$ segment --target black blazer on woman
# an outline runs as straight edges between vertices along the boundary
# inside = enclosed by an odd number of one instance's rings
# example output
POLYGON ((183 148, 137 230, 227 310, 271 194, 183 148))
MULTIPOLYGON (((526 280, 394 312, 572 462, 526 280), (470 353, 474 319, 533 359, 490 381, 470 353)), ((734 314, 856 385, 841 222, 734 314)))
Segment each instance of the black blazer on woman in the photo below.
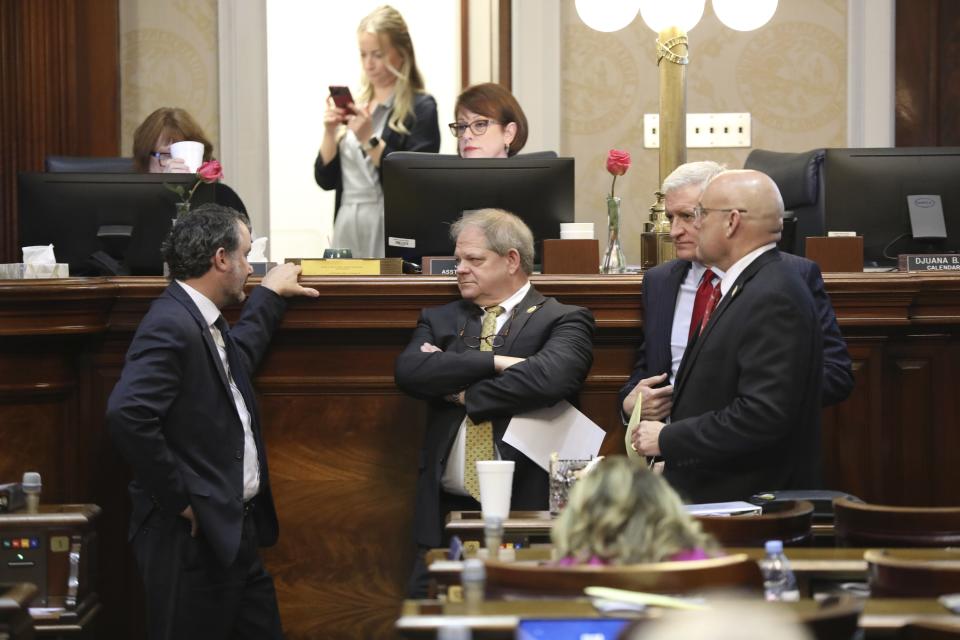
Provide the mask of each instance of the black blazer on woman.
MULTIPOLYGON (((440 146, 440 137, 436 101, 430 94, 418 93, 414 97, 414 112, 403 122, 410 133, 405 135, 386 127, 383 132, 382 139, 386 145, 380 160, 395 151, 409 151, 438 153, 440 146)), ((315 181, 324 190, 336 190, 335 214, 339 209, 342 193, 342 178, 339 152, 328 165, 324 165, 319 152, 315 162, 315 181)), ((388 114, 388 121, 393 113, 388 114)))

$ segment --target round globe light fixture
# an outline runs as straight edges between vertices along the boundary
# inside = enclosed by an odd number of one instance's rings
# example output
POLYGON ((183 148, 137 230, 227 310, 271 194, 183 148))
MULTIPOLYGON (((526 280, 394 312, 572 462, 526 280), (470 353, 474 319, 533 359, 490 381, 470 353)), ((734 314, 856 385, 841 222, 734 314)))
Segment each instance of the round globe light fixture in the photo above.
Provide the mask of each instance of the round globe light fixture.
POLYGON ((700 20, 704 11, 705 0, 642 0, 640 4, 640 13, 644 21, 651 30, 658 33, 669 27, 675 27, 685 32, 690 31, 700 20))
POLYGON ((759 28, 768 22, 777 10, 779 0, 713 0, 713 8, 716 15, 723 24, 732 29, 740 31, 751 31, 759 28))
POLYGON ((640 0, 576 0, 575 5, 578 15, 583 22, 592 29, 603 32, 614 32, 622 29, 633 21, 638 11, 640 0))

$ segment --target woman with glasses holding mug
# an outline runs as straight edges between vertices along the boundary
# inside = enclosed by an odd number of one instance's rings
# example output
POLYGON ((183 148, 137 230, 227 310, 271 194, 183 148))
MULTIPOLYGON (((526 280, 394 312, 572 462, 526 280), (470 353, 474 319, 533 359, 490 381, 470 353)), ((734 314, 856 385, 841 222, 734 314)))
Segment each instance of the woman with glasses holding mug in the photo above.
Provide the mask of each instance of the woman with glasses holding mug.
POLYGON ((179 108, 161 107, 149 115, 135 131, 133 149, 135 171, 145 173, 192 173, 183 159, 171 157, 170 145, 183 141, 195 141, 204 144, 203 162, 209 161, 212 156, 213 146, 197 122, 186 110, 179 108))
POLYGON ((509 90, 496 83, 484 83, 469 87, 460 94, 455 105, 455 122, 449 124, 450 131, 458 140, 458 154, 465 158, 505 158, 515 156, 525 145, 528 134, 528 126, 526 117, 518 102, 509 90))
POLYGON ((423 79, 417 66, 412 41, 406 24, 400 12, 385 4, 361 20, 357 33, 362 72, 360 99, 354 104, 348 90, 336 86, 350 101, 338 107, 332 95, 324 115, 324 135, 315 164, 315 180, 324 190, 337 190, 333 247, 351 249, 353 257, 384 257, 384 214, 380 167, 383 157, 394 151, 439 152, 440 139, 436 102, 424 89, 423 79))

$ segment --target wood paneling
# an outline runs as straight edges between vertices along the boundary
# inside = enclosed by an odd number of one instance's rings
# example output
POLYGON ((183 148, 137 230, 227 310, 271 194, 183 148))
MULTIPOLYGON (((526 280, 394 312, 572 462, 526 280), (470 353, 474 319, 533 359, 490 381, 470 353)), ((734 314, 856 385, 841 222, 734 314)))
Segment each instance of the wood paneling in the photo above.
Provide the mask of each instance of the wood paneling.
POLYGON ((118 56, 119 28, 117 0, 3 0, 0 4, 0 166, 0 262, 19 262, 16 203, 16 172, 42 170, 46 155, 119 155, 119 91, 118 56))
POLYGON ((896 0, 895 74, 895 138, 897 146, 960 146, 960 34, 960 4, 953 0, 896 0))
MULTIPOLYGON (((408 340, 422 308, 446 303, 459 295, 451 278, 427 277, 308 278, 321 292, 319 299, 294 299, 255 378, 281 525, 280 543, 264 553, 269 570, 275 575, 284 624, 290 638, 388 636, 399 607, 411 561, 412 503, 425 406, 397 392, 392 380, 394 359, 408 340)), ((125 351, 141 317, 165 284, 161 279, 127 278, 0 283, 0 442, 14 444, 0 448, 0 481, 17 478, 28 467, 44 474, 44 501, 94 502, 104 508, 98 528, 101 541, 100 594, 103 602, 101 639, 143 638, 141 584, 126 541, 128 472, 103 429, 105 402, 120 373, 125 351)), ((943 274, 829 274, 824 276, 854 361, 856 386, 850 400, 824 412, 823 451, 828 485, 876 502, 931 505, 956 503, 960 472, 960 402, 955 382, 960 376, 960 277, 943 274)), ((616 405, 617 392, 631 371, 641 318, 640 276, 537 276, 534 283, 546 294, 591 308, 597 319, 594 364, 580 398, 583 410, 608 431, 603 453, 621 453, 624 431, 616 405)))

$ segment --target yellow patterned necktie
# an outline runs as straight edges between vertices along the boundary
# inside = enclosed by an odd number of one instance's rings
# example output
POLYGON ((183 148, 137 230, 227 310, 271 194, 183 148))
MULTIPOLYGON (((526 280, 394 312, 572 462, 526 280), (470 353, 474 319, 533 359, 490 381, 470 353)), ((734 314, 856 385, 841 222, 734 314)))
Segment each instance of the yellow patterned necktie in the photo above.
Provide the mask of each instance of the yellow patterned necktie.
MULTIPOLYGON (((480 501, 479 483, 476 466, 478 460, 494 460, 494 448, 492 428, 492 423, 488 420, 475 425, 467 416, 466 423, 466 432, 464 478, 464 486, 471 496, 480 501)), ((480 347, 480 351, 493 351, 492 336, 496 334, 496 319, 505 311, 500 305, 486 308, 482 321, 480 347)))

